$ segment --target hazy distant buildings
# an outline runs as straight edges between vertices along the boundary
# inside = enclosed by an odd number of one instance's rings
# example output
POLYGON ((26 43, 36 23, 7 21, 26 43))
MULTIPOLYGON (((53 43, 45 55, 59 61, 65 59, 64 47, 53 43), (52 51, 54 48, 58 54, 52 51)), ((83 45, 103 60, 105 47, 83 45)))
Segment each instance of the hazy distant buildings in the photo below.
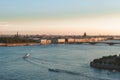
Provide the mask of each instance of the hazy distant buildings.
POLYGON ((40 44, 44 44, 43 45, 47 44, 51 44, 51 40, 43 39, 41 39, 40 44))
MULTIPOLYGON (((0 45, 3 45, 5 43, 6 39, 9 40, 7 43, 17 43, 15 42, 20 43, 31 43, 32 42, 45 45, 46 44, 68 44, 79 43, 77 44, 82 43, 87 43, 91 42, 89 43, 94 42, 92 43, 97 42, 109 39, 113 39, 113 37, 111 36, 88 36, 85 31, 84 35, 83 33, 83 36, 71 36, 73 35, 69 36, 55 35, 19 35, 17 31, 17 34, 10 36, 0 36, 0 42, 1 44, 0 45)), ((114 39, 120 39, 120 37, 116 37, 118 36, 114 37, 114 39)))
POLYGON ((68 43, 74 43, 75 41, 75 39, 73 38, 68 38, 68 43))
POLYGON ((65 43, 65 38, 61 38, 63 39, 58 39, 58 43, 61 44, 65 43))
POLYGON ((82 42, 80 38, 76 39, 75 38, 75 43, 79 43, 82 42))

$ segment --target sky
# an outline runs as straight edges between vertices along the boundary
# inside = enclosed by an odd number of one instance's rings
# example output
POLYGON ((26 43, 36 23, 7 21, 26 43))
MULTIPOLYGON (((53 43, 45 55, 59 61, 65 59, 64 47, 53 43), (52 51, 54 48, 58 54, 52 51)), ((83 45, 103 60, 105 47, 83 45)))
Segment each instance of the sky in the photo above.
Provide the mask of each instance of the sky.
POLYGON ((16 34, 18 31, 20 35, 21 34, 44 34, 63 35, 81 35, 85 32, 90 35, 120 35, 119 30, 120 32, 120 4, 119 6, 120 0, 0 0, 0 34, 16 34))

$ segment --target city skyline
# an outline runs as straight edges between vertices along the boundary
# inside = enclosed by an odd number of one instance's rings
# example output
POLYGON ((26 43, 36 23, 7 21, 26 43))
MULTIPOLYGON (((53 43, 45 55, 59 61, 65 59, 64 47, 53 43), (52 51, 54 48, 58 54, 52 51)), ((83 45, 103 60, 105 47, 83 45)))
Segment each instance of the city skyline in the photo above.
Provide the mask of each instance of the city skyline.
POLYGON ((0 34, 14 34, 18 31, 21 34, 46 34, 69 35, 76 35, 80 34, 81 35, 85 32, 87 32, 87 34, 94 35, 120 35, 119 31, 120 29, 120 9, 119 0, 99 0, 101 1, 93 0, 55 0, 43 0, 45 1, 39 0, 19 0, 21 1, 15 0, 11 0, 13 1, 7 0, 4 0, 0 1, 0 12, 1 10, 0 17, 0 34))

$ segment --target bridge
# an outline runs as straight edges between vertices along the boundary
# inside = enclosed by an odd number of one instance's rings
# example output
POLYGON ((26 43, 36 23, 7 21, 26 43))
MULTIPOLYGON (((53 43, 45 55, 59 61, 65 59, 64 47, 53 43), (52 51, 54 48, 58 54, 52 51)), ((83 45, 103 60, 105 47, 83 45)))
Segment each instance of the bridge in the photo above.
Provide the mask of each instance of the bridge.
POLYGON ((120 42, 86 42, 93 45, 98 44, 106 44, 111 45, 120 44, 120 42))

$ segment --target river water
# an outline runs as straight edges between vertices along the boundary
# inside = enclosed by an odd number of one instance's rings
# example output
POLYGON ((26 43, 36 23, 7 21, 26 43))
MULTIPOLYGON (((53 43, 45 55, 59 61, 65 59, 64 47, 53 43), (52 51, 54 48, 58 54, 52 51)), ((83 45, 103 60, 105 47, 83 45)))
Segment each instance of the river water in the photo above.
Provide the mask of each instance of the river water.
POLYGON ((97 69, 90 67, 89 63, 94 59, 97 58, 101 58, 99 57, 105 56, 117 54, 120 54, 120 44, 118 44, 110 46, 107 44, 97 44, 93 45, 87 44, 52 44, 50 45, 45 45, 27 46, 9 47, 0 47, 0 80, 120 80, 120 72, 116 72, 105 70, 97 69), (26 53, 30 53, 30 58, 26 59, 22 59, 25 54, 26 53), (59 71, 52 71, 48 69, 57 70, 59 71))

